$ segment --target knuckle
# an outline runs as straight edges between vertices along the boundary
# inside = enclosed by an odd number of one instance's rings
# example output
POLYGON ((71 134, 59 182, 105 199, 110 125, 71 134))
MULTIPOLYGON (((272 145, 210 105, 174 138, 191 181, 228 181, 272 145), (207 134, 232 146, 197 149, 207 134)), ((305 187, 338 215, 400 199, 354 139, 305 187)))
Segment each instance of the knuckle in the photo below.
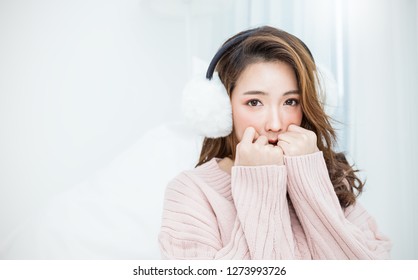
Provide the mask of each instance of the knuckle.
POLYGON ((290 147, 289 151, 291 155, 293 155, 297 154, 298 149, 294 146, 290 147))
POLYGON ((278 156, 280 156, 284 153, 283 152, 280 148, 275 148, 274 150, 274 154, 278 156))
POLYGON ((310 139, 316 139, 317 136, 316 136, 315 132, 309 130, 308 133, 308 137, 309 135, 310 139))

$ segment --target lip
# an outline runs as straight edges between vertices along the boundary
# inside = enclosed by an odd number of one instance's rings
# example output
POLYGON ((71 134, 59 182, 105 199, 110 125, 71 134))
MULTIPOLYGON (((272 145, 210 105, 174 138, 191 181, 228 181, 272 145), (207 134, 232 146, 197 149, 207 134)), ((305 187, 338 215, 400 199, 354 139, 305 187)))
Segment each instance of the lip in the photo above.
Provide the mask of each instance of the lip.
POLYGON ((278 139, 270 139, 268 140, 269 144, 276 145, 277 145, 278 141, 278 139))

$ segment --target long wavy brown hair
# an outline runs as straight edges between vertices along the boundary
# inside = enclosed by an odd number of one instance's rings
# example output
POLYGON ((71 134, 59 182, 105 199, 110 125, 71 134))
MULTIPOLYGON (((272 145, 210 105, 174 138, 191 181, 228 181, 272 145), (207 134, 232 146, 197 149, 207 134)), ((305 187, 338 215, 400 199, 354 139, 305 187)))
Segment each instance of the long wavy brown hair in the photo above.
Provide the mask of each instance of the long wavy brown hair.
MULTIPOLYGON (((227 50, 216 65, 216 70, 230 97, 240 75, 247 66, 256 62, 273 62, 277 61, 284 62, 291 66, 295 73, 301 97, 300 102, 303 114, 301 126, 314 132, 317 136, 317 147, 323 152, 329 175, 340 204, 344 208, 355 203, 357 197, 362 191, 364 184, 357 176, 356 172, 346 159, 344 153, 337 153, 333 151, 336 140, 336 134, 331 124, 331 118, 327 116, 319 97, 321 90, 314 60, 311 53, 305 44, 298 38, 282 30, 267 26, 263 26, 252 30, 242 32, 228 39, 225 43, 244 33, 250 31, 251 35, 227 50)), ((198 166, 214 158, 223 158, 228 157, 234 160, 238 141, 234 129, 229 136, 214 139, 210 138, 204 138, 198 166)))

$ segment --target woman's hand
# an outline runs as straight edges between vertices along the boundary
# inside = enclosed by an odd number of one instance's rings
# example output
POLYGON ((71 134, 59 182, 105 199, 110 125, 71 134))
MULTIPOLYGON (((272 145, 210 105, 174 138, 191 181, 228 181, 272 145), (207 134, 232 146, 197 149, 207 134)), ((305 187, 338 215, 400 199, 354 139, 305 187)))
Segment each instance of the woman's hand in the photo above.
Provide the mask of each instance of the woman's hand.
POLYGON ((236 149, 235 166, 250 166, 273 165, 283 165, 283 150, 278 146, 274 146, 268 143, 267 137, 263 135, 258 137, 256 136, 258 135, 253 127, 248 127, 244 132, 241 142, 237 145, 236 149), (254 138, 257 140, 253 143, 254 138))
POLYGON ((314 153, 319 151, 317 144, 317 138, 316 134, 312 131, 308 130, 296 125, 292 124, 288 128, 287 132, 283 133, 278 136, 278 143, 277 145, 281 147, 283 151, 285 156, 298 156, 310 154, 314 153))

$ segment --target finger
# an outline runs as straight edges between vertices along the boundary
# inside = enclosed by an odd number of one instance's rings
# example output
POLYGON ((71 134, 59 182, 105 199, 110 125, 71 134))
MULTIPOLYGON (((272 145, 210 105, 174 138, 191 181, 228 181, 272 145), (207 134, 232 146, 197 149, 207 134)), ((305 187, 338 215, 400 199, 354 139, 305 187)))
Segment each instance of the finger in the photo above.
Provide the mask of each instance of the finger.
POLYGON ((279 141, 283 141, 289 143, 291 143, 295 141, 300 135, 300 133, 296 132, 291 132, 287 131, 289 132, 282 133, 278 135, 278 139, 279 141))
POLYGON ((252 127, 247 127, 244 132, 243 136, 241 140, 242 143, 252 143, 255 137, 256 132, 254 128, 252 127))
POLYGON ((259 139, 257 138, 260 137, 260 134, 255 130, 255 135, 253 140, 255 139, 259 139))
POLYGON ((259 136, 255 142, 256 143, 260 145, 267 145, 268 143, 268 138, 266 136, 262 135, 260 136, 259 136))
POLYGON ((276 146, 273 145, 273 146, 275 149, 279 149, 282 153, 284 152, 282 147, 278 145, 276 146))
POLYGON ((288 155, 290 154, 290 150, 291 148, 290 144, 284 141, 278 141, 277 146, 281 148, 284 154, 284 155, 288 155))
POLYGON ((295 132, 304 133, 306 130, 307 129, 303 128, 300 126, 294 124, 290 124, 288 127, 287 131, 291 132, 295 132))
POLYGON ((280 154, 281 155, 285 154, 284 153, 283 148, 278 145, 277 146, 273 146, 274 149, 278 149, 277 150, 280 154))

